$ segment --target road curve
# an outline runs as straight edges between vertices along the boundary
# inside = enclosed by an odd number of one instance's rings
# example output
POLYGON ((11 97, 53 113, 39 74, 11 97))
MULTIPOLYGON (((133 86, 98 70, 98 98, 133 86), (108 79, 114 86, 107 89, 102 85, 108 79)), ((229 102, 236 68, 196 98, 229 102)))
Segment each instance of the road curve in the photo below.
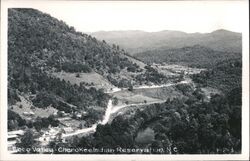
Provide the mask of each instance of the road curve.
MULTIPOLYGON (((131 106, 137 106, 148 105, 156 103, 161 103, 165 102, 164 100, 151 102, 146 103, 132 104, 126 104, 117 106, 113 106, 111 98, 108 102, 107 108, 105 112, 105 114, 103 120, 98 122, 98 123, 92 125, 92 126, 88 128, 80 129, 72 133, 67 134, 63 134, 62 137, 63 138, 69 137, 72 136, 82 134, 87 134, 94 133, 96 130, 98 124, 100 124, 104 125, 109 121, 111 114, 115 113, 124 108, 131 106)), ((135 88, 133 89, 147 89, 158 88, 167 87, 179 84, 186 84, 191 82, 185 80, 177 83, 172 83, 160 85, 146 86, 133 87, 135 88)), ((106 93, 114 93, 125 89, 116 88, 115 89, 108 92, 106 93)))

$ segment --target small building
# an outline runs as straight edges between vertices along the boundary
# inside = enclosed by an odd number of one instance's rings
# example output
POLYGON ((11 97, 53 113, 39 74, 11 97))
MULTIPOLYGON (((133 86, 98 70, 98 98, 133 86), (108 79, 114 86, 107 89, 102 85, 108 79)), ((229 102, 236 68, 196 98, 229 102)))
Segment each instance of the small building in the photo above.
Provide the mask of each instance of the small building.
POLYGON ((42 145, 46 145, 51 141, 55 139, 57 135, 60 131, 60 129, 56 127, 54 128, 49 127, 49 130, 45 131, 43 131, 43 135, 36 140, 39 141, 40 141, 42 145))
POLYGON ((82 116, 82 114, 76 114, 76 118, 80 119, 82 116))
POLYGON ((57 116, 57 112, 54 112, 53 115, 56 116, 57 116))
POLYGON ((20 142, 20 138, 23 134, 24 136, 24 131, 22 130, 15 130, 17 131, 12 131, 8 132, 7 140, 8 146, 8 151, 12 152, 10 153, 14 153, 16 152, 15 149, 15 144, 19 142, 20 142))
POLYGON ((23 112, 23 115, 28 116, 34 116, 35 113, 31 111, 27 112, 23 112))
POLYGON ((17 130, 15 131, 10 131, 8 132, 8 136, 12 135, 16 135, 21 136, 19 135, 24 135, 24 131, 22 130, 17 130))

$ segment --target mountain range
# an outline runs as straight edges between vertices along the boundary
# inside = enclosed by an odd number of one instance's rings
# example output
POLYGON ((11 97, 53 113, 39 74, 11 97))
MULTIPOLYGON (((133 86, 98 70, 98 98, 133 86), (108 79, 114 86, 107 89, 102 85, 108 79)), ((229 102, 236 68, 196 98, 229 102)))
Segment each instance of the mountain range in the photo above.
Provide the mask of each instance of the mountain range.
POLYGON ((89 34, 99 39, 104 40, 112 44, 117 44, 126 50, 132 55, 136 53, 143 52, 150 50, 159 49, 164 49, 180 48, 188 46, 199 45, 210 48, 214 50, 226 52, 241 52, 241 46, 242 38, 241 33, 232 32, 224 29, 220 29, 209 33, 187 33, 179 31, 175 31, 167 30, 156 32, 147 32, 138 30, 118 31, 102 31, 90 33, 89 34))

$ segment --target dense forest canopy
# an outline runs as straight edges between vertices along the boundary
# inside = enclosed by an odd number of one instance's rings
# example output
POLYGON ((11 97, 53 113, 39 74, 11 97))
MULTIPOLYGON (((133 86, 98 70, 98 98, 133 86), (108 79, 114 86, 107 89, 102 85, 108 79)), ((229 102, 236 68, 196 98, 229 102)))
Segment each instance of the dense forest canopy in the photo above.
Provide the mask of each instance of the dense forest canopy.
POLYGON ((241 57, 241 51, 240 53, 236 52, 231 52, 219 51, 199 45, 195 45, 193 46, 189 46, 180 48, 166 49, 162 49, 150 50, 143 52, 135 54, 134 56, 143 61, 150 64, 155 63, 156 63, 179 64, 193 67, 206 68, 210 68, 217 64, 218 63, 224 60, 226 61, 232 59, 240 59, 241 57))
MULTIPOLYGON (((66 144, 63 144, 64 147, 72 148, 83 147, 94 147, 99 148, 106 147, 115 149, 118 148, 144 148, 148 147, 155 148, 161 148, 165 150, 162 152, 154 152, 158 154, 218 154, 241 153, 241 109, 239 100, 232 103, 230 100, 230 96, 225 97, 218 95, 214 95, 209 103, 203 102, 197 97, 194 97, 193 100, 187 100, 187 102, 183 102, 177 99, 160 104, 155 104, 147 106, 142 109, 137 109, 133 110, 132 115, 130 111, 124 116, 119 116, 114 119, 111 124, 102 125, 98 125, 97 130, 93 136, 79 138, 75 137, 66 144), (142 136, 144 141, 138 141, 137 136, 141 130, 149 131, 147 136, 142 136), (147 130, 148 127, 153 130, 147 130)), ((58 145, 63 146, 58 142, 54 142, 51 145, 52 148, 58 145)), ((116 151, 118 154, 123 152, 116 151)))
MULTIPOLYGON (((131 77, 123 78, 118 74, 122 71, 125 71, 129 75, 139 72, 143 74, 146 69, 142 69, 135 63, 129 60, 125 56, 126 52, 117 45, 110 46, 104 41, 100 41, 89 35, 77 31, 72 27, 70 27, 63 22, 52 17, 37 10, 31 9, 9 9, 8 40, 9 65, 10 77, 12 73, 19 69, 20 70, 26 71, 35 66, 44 71, 54 71, 77 72, 90 72, 93 70, 102 75, 110 80, 116 80, 116 84, 123 80, 130 81, 131 77), (16 66, 22 67, 20 69, 16 66)), ((136 84, 139 81, 135 79, 131 82, 136 84)), ((146 73, 144 77, 149 77, 146 73)))
POLYGON ((74 27, 70 27, 65 23, 54 18, 49 15, 34 9, 22 8, 13 8, 8 10, 8 102, 10 107, 20 101, 19 95, 32 97, 31 102, 37 108, 44 108, 51 106, 57 109, 68 113, 85 111, 90 113, 88 118, 93 124, 97 119, 101 119, 110 96, 101 89, 97 90, 92 84, 81 83, 77 85, 55 77, 52 73, 66 72, 67 73, 76 73, 76 77, 80 77, 80 73, 86 73, 95 72, 101 75, 103 79, 107 79, 112 85, 120 87, 130 87, 134 84, 138 84, 151 82, 156 83, 161 83, 168 80, 156 71, 151 71, 136 64, 133 58, 128 56, 126 52, 117 45, 109 45, 104 41, 100 41, 89 35, 75 31, 74 27), (134 77, 137 73, 141 76, 134 77))

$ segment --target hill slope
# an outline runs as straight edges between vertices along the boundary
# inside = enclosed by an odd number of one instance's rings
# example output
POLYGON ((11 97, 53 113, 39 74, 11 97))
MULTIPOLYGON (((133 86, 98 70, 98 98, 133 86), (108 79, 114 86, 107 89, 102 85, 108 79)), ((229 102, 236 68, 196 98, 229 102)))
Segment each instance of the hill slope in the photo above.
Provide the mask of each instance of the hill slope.
POLYGON ((181 48, 187 46, 200 45, 216 50, 220 51, 233 52, 241 52, 241 34, 225 30, 217 30, 213 32, 209 33, 188 33, 177 31, 171 31, 165 30, 167 31, 153 32, 147 32, 135 30, 129 31, 102 31, 93 33, 89 33, 99 39, 103 39, 109 43, 117 44, 128 51, 132 54, 138 53, 139 52, 143 52, 148 50, 161 49, 181 48))
POLYGON ((70 73, 81 72, 87 73, 93 71, 98 73, 107 79, 111 81, 116 85, 123 84, 122 86, 128 86, 130 83, 135 84, 139 82, 134 78, 138 73, 142 74, 148 71, 141 64, 137 65, 138 61, 126 55, 124 50, 115 45, 110 46, 103 41, 99 41, 95 38, 85 34, 75 31, 73 27, 69 27, 65 23, 33 9, 9 9, 9 63, 10 69, 18 69, 15 65, 20 64, 20 61, 27 65, 35 66, 44 71, 55 72, 65 71, 70 73))
MULTIPOLYGON (((96 89, 94 83, 88 82, 82 83, 78 80, 84 80, 85 77, 90 77, 94 76, 102 82, 109 83, 121 87, 128 87, 134 84, 152 82, 156 83, 165 80, 164 76, 160 76, 155 79, 147 79, 147 77, 152 78, 156 73, 143 67, 142 61, 138 66, 135 62, 139 61, 125 55, 125 51, 114 45, 110 47, 108 44, 86 34, 75 31, 73 27, 69 27, 65 23, 37 10, 21 8, 23 9, 8 9, 8 101, 10 109, 18 102, 27 102, 33 109, 40 108, 45 109, 49 107, 53 107, 60 111, 64 111, 68 113, 76 112, 80 113, 85 112, 89 114, 85 119, 93 122, 102 117, 108 101, 110 97, 101 89, 96 89), (81 77, 74 83, 68 80, 76 79, 76 77, 81 77), (141 75, 143 79, 138 80, 136 75, 141 75), (65 76, 60 78, 59 72, 65 76)), ((23 105, 19 105, 21 110, 23 105)))
POLYGON ((241 53, 229 52, 216 51, 210 48, 198 45, 193 45, 195 46, 190 46, 176 49, 156 50, 152 50, 140 53, 138 53, 134 56, 141 60, 142 60, 147 63, 159 63, 178 64, 199 67, 210 67, 221 61, 238 58, 241 58, 241 53))
POLYGON ((192 77, 195 82, 200 84, 218 89, 222 91, 226 94, 230 94, 230 92, 232 92, 237 89, 240 94, 234 95, 240 98, 238 99, 241 100, 242 76, 242 60, 240 59, 228 59, 230 60, 221 61, 206 71, 202 71, 201 73, 193 75, 192 77))

